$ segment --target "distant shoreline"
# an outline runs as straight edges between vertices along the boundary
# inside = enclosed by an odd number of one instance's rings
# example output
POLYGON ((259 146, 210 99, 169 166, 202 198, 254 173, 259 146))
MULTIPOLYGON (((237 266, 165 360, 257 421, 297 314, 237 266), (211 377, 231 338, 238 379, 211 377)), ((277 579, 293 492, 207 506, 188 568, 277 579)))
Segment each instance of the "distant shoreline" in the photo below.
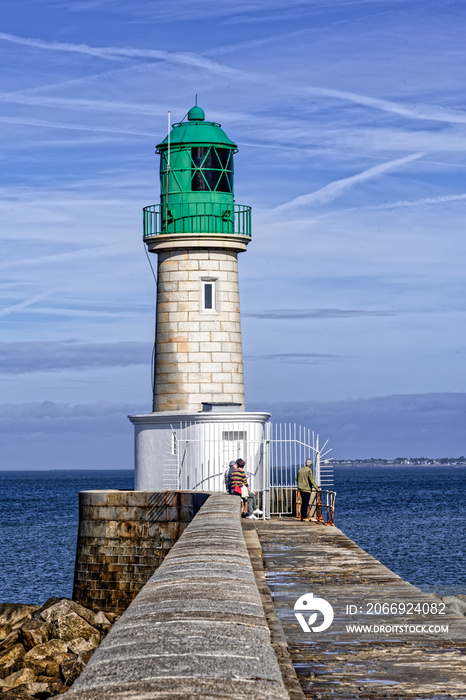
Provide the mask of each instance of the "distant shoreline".
POLYGON ((322 464, 321 462, 321 467, 326 466, 336 468, 341 468, 348 469, 356 467, 359 468, 404 468, 402 469, 410 468, 428 467, 431 468, 466 468, 466 464, 431 464, 427 463, 415 464, 401 464, 385 463, 373 462, 369 463, 353 462, 350 464, 342 464, 338 463, 322 464))
MULTIPOLYGON (((329 463, 321 462, 321 467, 327 467, 347 469, 355 468, 417 468, 421 467, 438 468, 466 468, 466 464, 432 464, 428 463, 412 464, 398 464, 391 462, 384 463, 375 461, 369 463, 355 460, 350 463, 329 463)), ((110 468, 64 469, 0 469, 0 474, 48 474, 52 473, 71 474, 97 473, 108 472, 106 473, 116 472, 120 473, 127 472, 134 472, 134 468, 131 467, 123 469, 110 468)))

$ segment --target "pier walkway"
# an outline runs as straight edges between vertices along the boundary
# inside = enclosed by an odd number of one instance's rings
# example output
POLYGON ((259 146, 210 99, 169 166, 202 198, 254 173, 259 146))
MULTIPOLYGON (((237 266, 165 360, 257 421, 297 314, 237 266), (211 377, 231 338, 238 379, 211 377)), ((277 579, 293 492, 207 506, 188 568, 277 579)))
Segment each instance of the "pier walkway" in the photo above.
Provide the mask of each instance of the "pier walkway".
MULTIPOLYGON (((422 592, 396 575, 360 548, 336 528, 301 522, 290 518, 273 518, 269 521, 243 521, 247 543, 252 537, 246 533, 254 526, 259 536, 266 578, 271 590, 275 608, 281 621, 291 658, 306 697, 328 700, 353 700, 389 698, 443 700, 449 698, 466 699, 466 618, 449 611, 436 596, 422 592), (320 632, 303 632, 294 613, 294 603, 306 592, 330 602, 334 610, 334 621, 327 630, 320 632)), ((317 621, 311 624, 319 625, 323 618, 319 612, 317 621)))

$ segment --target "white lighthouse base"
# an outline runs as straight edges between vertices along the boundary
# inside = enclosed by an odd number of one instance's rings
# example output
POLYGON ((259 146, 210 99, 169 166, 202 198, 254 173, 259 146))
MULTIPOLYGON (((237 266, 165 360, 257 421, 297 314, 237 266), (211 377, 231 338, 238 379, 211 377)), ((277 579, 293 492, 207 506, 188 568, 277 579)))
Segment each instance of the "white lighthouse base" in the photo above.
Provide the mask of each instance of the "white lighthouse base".
POLYGON ((245 459, 249 485, 252 490, 266 489, 269 454, 266 448, 270 413, 237 411, 231 412, 204 411, 191 413, 177 412, 160 412, 129 417, 135 428, 135 490, 180 490, 225 491, 224 474, 231 460, 245 459))

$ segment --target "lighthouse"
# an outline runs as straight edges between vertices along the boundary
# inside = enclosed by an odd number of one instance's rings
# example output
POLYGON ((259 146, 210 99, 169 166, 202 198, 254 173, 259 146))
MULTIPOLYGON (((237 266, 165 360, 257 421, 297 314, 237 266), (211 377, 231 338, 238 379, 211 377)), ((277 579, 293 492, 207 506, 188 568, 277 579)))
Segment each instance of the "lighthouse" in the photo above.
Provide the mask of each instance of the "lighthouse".
POLYGON ((179 488, 213 491, 224 490, 223 474, 230 460, 243 456, 252 483, 257 488, 266 467, 263 454, 264 430, 270 414, 245 411, 245 407, 238 269, 238 254, 246 251, 251 239, 251 207, 234 203, 234 158, 238 148, 217 122, 206 120, 204 111, 197 104, 187 112, 187 118, 171 127, 167 136, 155 149, 160 159, 160 202, 143 209, 144 239, 149 253, 157 255, 156 334, 155 338, 151 413, 129 417, 135 428, 135 489, 140 490, 157 490, 179 488))

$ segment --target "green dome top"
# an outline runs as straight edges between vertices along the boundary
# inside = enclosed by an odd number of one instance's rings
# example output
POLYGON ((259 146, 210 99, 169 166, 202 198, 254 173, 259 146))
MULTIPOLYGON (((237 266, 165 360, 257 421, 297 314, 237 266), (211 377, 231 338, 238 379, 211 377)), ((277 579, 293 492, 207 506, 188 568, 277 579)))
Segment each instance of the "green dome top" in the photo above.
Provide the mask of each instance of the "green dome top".
POLYGON ((201 108, 196 105, 190 109, 187 116, 189 121, 204 121, 205 119, 205 114, 202 108, 201 108))
MULTIPOLYGON (((190 109, 187 115, 187 120, 173 124, 172 130, 170 134, 170 143, 172 147, 183 144, 190 145, 207 145, 224 146, 232 149, 237 150, 236 144, 230 140, 221 127, 220 123, 205 121, 205 114, 203 109, 196 105, 190 109)), ((168 147, 168 135, 161 143, 156 146, 156 152, 165 151, 168 147)))

